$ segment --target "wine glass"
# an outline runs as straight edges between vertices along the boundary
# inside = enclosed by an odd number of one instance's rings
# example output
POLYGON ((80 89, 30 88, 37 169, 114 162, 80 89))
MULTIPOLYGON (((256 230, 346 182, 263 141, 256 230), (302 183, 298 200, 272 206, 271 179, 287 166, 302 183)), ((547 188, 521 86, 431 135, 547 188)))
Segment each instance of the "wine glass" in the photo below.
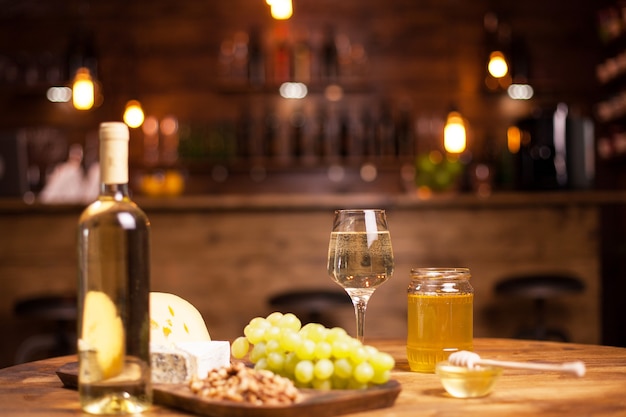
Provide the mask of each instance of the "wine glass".
POLYGON ((327 267, 329 276, 339 285, 344 288, 352 300, 355 310, 357 330, 357 339, 363 341, 364 318, 368 302, 375 289, 390 278, 394 269, 394 260, 389 230, 388 231, 385 211, 381 209, 348 209, 335 211, 334 220, 330 238, 327 267))

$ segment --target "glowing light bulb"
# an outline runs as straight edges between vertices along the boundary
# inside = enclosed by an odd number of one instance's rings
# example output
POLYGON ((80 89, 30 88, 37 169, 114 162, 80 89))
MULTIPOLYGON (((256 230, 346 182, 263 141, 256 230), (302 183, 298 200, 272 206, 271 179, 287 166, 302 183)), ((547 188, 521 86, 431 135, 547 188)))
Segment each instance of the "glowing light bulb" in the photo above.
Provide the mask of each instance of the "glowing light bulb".
POLYGON ((510 153, 515 154, 519 152, 521 144, 521 132, 519 128, 515 126, 512 126, 507 129, 507 147, 510 153))
POLYGON ((95 87, 90 73, 88 69, 83 67, 78 69, 73 82, 72 91, 72 101, 75 108, 79 110, 88 110, 93 107, 95 100, 95 87))
POLYGON ((505 76, 508 72, 508 65, 502 53, 497 51, 491 53, 490 58, 488 64, 488 70, 491 75, 495 78, 501 78, 505 76))
POLYGON ((142 125, 144 121, 144 113, 142 109, 141 104, 135 100, 131 100, 127 103, 123 117, 124 122, 131 128, 136 128, 142 125))
POLYGON ((270 7, 271 14, 274 19, 279 20, 284 20, 288 19, 292 16, 293 12, 293 8, 291 0, 266 0, 266 2, 270 7))
POLYGON ((446 124, 444 128, 444 147, 447 152, 452 153, 460 153, 464 151, 466 147, 466 130, 464 120, 458 112, 454 111, 449 113, 446 124))

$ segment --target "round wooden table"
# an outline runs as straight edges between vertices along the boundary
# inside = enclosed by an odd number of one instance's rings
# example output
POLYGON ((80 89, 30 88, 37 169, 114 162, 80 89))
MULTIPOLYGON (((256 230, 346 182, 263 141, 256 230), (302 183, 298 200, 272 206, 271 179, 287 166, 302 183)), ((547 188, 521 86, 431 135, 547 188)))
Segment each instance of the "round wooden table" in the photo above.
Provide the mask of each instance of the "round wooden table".
MULTIPOLYGON (((456 415, 471 416, 619 416, 626 416, 626 349, 603 346, 504 339, 475 339, 475 351, 485 358, 505 360, 555 362, 583 360, 587 367, 587 374, 581 378, 550 372, 536 372, 505 369, 493 392, 487 397, 472 399, 456 399, 449 396, 443 389, 437 376, 433 374, 410 373, 405 355, 405 343, 400 340, 374 341, 368 342, 393 355, 398 363, 391 377, 401 383, 402 390, 392 407, 350 414, 351 416, 376 417, 452 416, 456 415)), ((55 372, 59 367, 76 359, 73 355, 23 364, 0 370, 0 416, 41 417, 63 417, 80 415, 77 392, 63 387, 55 372)), ((184 416, 190 414, 156 405, 144 416, 184 416)), ((300 413, 294 412, 294 416, 303 417, 300 413)))

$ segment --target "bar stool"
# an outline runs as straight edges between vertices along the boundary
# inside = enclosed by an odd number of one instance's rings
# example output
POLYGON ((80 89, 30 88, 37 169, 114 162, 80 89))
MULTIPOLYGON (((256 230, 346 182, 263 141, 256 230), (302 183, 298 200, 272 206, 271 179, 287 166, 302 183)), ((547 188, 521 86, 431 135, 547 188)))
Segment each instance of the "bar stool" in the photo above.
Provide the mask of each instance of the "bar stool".
POLYGON ((282 292, 272 296, 267 300, 271 308, 284 313, 290 312, 294 314, 301 320, 303 325, 307 323, 318 323, 322 324, 326 327, 332 327, 336 324, 332 316, 331 310, 340 307, 344 307, 348 306, 352 308, 352 302, 350 298, 344 290, 303 289, 282 292))
POLYGON ((76 352, 76 332, 77 306, 76 295, 43 295, 19 300, 14 306, 14 314, 19 318, 51 323, 55 324, 52 332, 36 334, 25 339, 18 347, 15 358, 15 363, 17 364, 43 358, 71 354, 76 352))
POLYGON ((508 277, 501 280, 495 286, 495 293, 500 296, 518 297, 532 300, 533 304, 534 325, 530 328, 521 329, 515 334, 514 338, 541 340, 569 341, 567 334, 563 329, 548 327, 546 317, 546 304, 548 300, 555 299, 562 296, 582 293, 585 288, 584 283, 578 278, 572 275, 564 274, 529 274, 508 277))

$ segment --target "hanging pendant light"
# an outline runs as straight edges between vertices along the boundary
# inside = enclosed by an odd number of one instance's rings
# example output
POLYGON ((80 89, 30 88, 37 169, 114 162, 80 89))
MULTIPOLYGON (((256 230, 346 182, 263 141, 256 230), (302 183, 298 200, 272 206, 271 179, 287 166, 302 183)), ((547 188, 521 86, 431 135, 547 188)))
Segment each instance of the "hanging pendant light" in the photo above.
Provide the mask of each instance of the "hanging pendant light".
POLYGON ((505 57, 503 53, 499 51, 495 51, 490 54, 489 62, 487 66, 489 74, 493 77, 499 79, 505 77, 509 71, 508 64, 505 57))
POLYGON ((143 123, 145 118, 143 110, 139 101, 135 100, 129 100, 126 105, 123 117, 124 122, 131 128, 136 128, 140 127, 143 123))
POLYGON ((444 149, 449 153, 462 153, 466 147, 466 128, 464 120, 459 112, 453 109, 448 115, 444 129, 444 149))
POLYGON ((77 71, 73 81, 72 92, 72 101, 75 108, 79 110, 88 110, 93 107, 95 100, 95 86, 89 70, 84 67, 80 67, 77 71))
POLYGON ((266 0, 266 2, 270 7, 270 11, 273 18, 277 20, 287 20, 292 16, 293 12, 293 6, 291 0, 266 0))

